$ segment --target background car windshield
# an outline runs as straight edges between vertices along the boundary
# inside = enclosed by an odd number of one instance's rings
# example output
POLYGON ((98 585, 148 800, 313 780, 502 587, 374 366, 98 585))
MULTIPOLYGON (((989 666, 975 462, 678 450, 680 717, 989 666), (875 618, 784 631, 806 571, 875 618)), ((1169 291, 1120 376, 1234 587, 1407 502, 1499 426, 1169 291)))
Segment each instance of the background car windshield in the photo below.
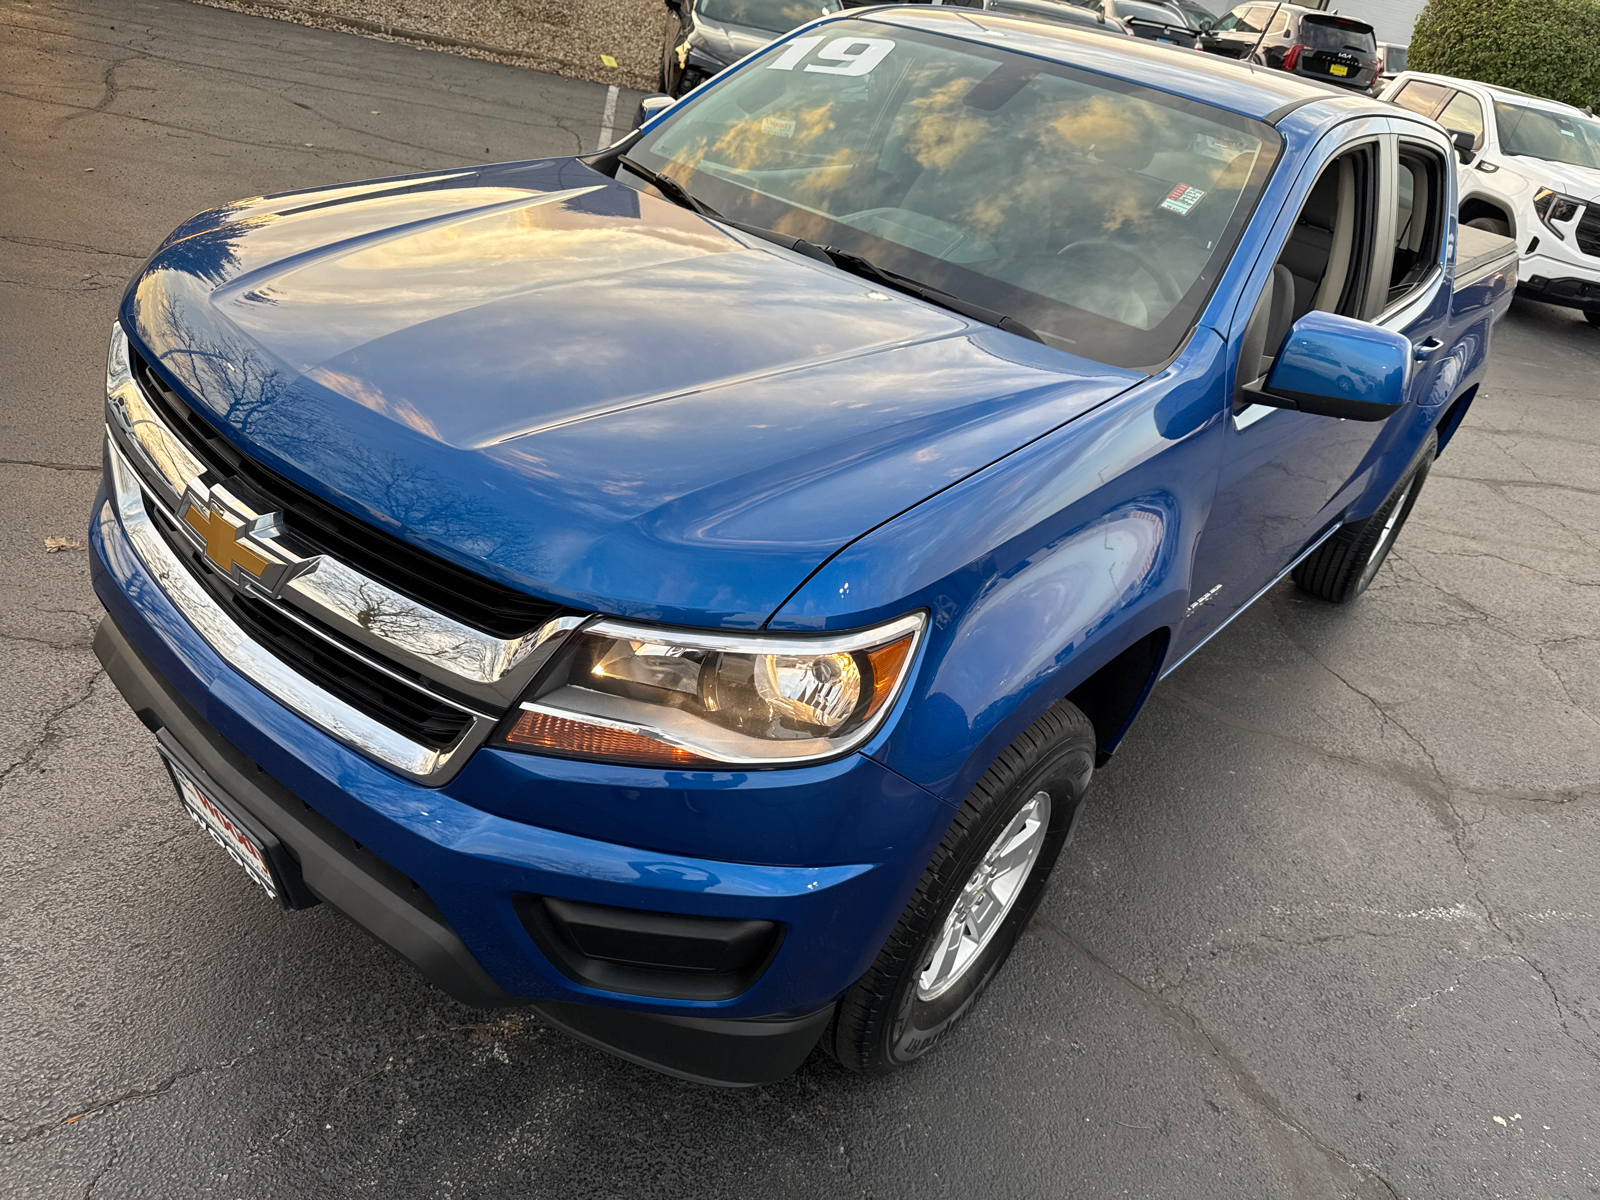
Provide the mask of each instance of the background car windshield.
MULTIPOLYGON (((860 19, 831 25, 770 49, 678 109, 628 154, 685 186, 726 216, 866 256, 877 264, 1024 321, 1055 344, 1095 359, 1131 367, 1161 363, 1178 347, 1223 266, 1282 144, 1271 127, 1203 105, 1057 64, 860 19)), ((644 188, 642 180, 623 169, 618 176, 644 188)))
POLYGON ((1600 122, 1556 112, 1496 101, 1494 107, 1502 150, 1509 155, 1531 157, 1569 164, 1600 169, 1600 122))
POLYGON ((1364 55, 1374 55, 1376 51, 1376 40, 1373 30, 1366 26, 1342 24, 1331 20, 1306 17, 1303 21, 1299 40, 1312 50, 1335 51, 1345 50, 1364 55))
POLYGON ((700 0, 696 11, 705 20, 781 33, 787 32, 806 22, 839 10, 838 0, 700 0))
POLYGON ((1113 0, 1113 15, 1121 19, 1159 23, 1188 28, 1188 23, 1182 15, 1174 9, 1162 4, 1131 2, 1127 0, 1113 0))
POLYGON ((1183 15, 1191 27, 1200 30, 1208 30, 1214 26, 1218 19, 1217 15, 1201 5, 1190 0, 1178 0, 1170 5, 1183 15))

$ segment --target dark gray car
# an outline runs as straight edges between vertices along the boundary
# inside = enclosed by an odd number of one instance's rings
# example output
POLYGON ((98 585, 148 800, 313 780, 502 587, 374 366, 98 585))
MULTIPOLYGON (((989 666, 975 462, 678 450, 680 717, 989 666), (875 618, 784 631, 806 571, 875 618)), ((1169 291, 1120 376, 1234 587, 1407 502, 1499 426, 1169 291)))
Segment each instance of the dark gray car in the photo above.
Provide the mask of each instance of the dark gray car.
POLYGON ((725 68, 801 24, 841 9, 840 0, 663 0, 669 13, 665 29, 660 85, 662 91, 678 98, 725 68))

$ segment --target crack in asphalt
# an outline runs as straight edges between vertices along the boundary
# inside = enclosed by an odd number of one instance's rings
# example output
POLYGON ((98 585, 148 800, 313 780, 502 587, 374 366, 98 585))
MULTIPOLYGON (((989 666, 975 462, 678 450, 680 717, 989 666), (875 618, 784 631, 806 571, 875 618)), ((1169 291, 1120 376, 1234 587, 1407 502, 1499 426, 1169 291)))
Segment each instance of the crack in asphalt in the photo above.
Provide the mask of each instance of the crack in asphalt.
POLYGON ((237 1059, 224 1064, 214 1065, 198 1064, 179 1070, 154 1087, 133 1089, 108 1099, 87 1106, 56 1122, 39 1124, 19 1137, 0 1140, 0 1145, 9 1146, 22 1144, 74 1125, 87 1117, 105 1113, 127 1102, 158 1097, 167 1093, 182 1080, 207 1070, 227 1069, 237 1063, 237 1059))
MULTIPOLYGON (((319 81, 315 86, 320 91, 365 103, 375 99, 453 115, 468 114, 477 120, 497 121, 533 129, 557 129, 578 137, 554 112, 538 112, 506 102, 483 102, 479 104, 449 105, 398 95, 378 95, 369 88, 341 88, 319 81), (515 112, 516 118, 505 116, 505 112, 515 112)), ((0 21, 0 28, 8 27, 59 38, 118 49, 126 48, 127 42, 85 37, 81 33, 44 30, 36 26, 0 21)), ((243 70, 237 59, 238 42, 216 39, 231 56, 226 74, 232 84, 242 80, 261 80, 280 86, 283 78, 243 70)), ((164 54, 147 47, 141 56, 153 61, 212 72, 218 71, 218 60, 182 58, 164 54)), ((310 59, 307 65, 313 68, 343 69, 345 64, 337 60, 310 59)), ((573 87, 584 89, 585 98, 589 98, 592 89, 603 89, 604 85, 572 79, 573 87)), ((394 75, 396 87, 412 90, 413 74, 394 75)), ((145 36, 159 39, 160 35, 147 27, 145 36)), ((277 94, 273 88, 252 83, 271 94, 277 94)), ((592 123, 599 124, 598 108, 592 123)), ((307 28, 290 24, 289 28, 307 28)), ((581 119, 573 113, 572 120, 581 119)))
POLYGON ((81 281, 75 285, 64 286, 45 284, 40 282, 0 277, 0 284, 4 284, 54 293, 77 294, 85 294, 124 286, 126 280, 104 276, 106 282, 85 284, 81 281))
POLYGON ((1600 488, 1591 488, 1566 482, 1537 479, 1505 479, 1452 474, 1434 468, 1430 472, 1430 478, 1443 479, 1476 484, 1492 488, 1507 487, 1517 487, 1540 490, 1568 491, 1585 495, 1600 496, 1600 488))
POLYGON ((1177 1026, 1203 1047, 1223 1068, 1238 1094, 1284 1128, 1297 1135, 1335 1166, 1351 1172, 1361 1183, 1371 1178, 1398 1200, 1400 1194, 1373 1164, 1353 1159, 1286 1112, 1282 1104, 1275 1100, 1241 1057, 1213 1036, 1195 1015, 1160 992, 1152 990, 1116 968, 1097 953, 1044 916, 1035 914, 1030 923, 1060 945, 1080 956, 1096 971, 1132 993, 1137 1001, 1177 1026))
POLYGON ((144 54, 136 53, 109 61, 102 76, 102 96, 92 108, 68 118, 74 120, 93 113, 104 112, 116 98, 120 90, 116 78, 116 72, 123 64, 145 58, 144 54))
POLYGON ((62 463, 38 460, 0 459, 0 466, 18 466, 57 471, 86 472, 98 474, 104 469, 101 464, 90 465, 62 463))
POLYGON ((95 1173, 88 1182, 83 1193, 83 1200, 92 1200, 93 1193, 104 1177, 111 1171, 117 1160, 114 1134, 108 1134, 108 1141, 111 1147, 106 1161, 95 1173))
POLYGON ((50 712, 43 722, 39 736, 33 744, 21 757, 0 770, 0 792, 4 789, 13 774, 27 767, 54 745, 58 735, 57 726, 71 713, 93 697, 99 680, 105 675, 104 669, 96 662, 96 667, 81 695, 74 697, 50 712))
MULTIPOLYGON (((369 160, 387 165, 407 167, 417 170, 428 169, 430 164, 412 163, 339 147, 318 147, 226 137, 216 132, 133 114, 106 112, 106 116, 118 119, 138 122, 228 144, 321 157, 331 153, 369 160)), ((86 111, 95 111, 88 106, 57 100, 51 100, 1 88, 0 94, 37 104, 86 111)), ((464 157, 453 152, 440 150, 435 152, 455 158, 464 157)))
POLYGON ((90 246, 86 244, 52 239, 14 235, 0 234, 0 241, 31 247, 118 257, 141 261, 148 256, 90 246))

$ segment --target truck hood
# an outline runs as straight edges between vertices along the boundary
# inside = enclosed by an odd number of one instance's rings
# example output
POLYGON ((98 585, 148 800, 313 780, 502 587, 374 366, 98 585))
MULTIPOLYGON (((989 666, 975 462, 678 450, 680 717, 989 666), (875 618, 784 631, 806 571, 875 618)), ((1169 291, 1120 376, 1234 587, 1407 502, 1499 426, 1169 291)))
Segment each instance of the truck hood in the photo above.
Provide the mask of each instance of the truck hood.
POLYGON ((199 215, 174 232, 131 283, 122 318, 135 347, 246 453, 340 507, 446 559, 530 593, 585 609, 697 625, 756 627, 824 560, 851 539, 1121 391, 1143 376, 1082 359, 962 318, 727 229, 567 158, 384 181, 249 201, 199 215))
POLYGON ((1549 187, 1553 190, 1578 199, 1587 200, 1600 199, 1600 170, 1548 160, 1514 156, 1507 156, 1514 168, 1538 185, 1549 187))

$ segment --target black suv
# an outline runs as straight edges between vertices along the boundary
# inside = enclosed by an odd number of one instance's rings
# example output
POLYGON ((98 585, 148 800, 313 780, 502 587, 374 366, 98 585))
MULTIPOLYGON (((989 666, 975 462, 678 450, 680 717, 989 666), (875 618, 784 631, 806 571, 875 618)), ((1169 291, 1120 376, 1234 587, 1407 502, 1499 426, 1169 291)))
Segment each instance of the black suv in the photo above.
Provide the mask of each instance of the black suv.
POLYGON ((1254 2, 1236 6, 1200 37, 1201 49, 1360 91, 1370 91, 1382 68, 1374 28, 1364 22, 1297 5, 1254 2))

